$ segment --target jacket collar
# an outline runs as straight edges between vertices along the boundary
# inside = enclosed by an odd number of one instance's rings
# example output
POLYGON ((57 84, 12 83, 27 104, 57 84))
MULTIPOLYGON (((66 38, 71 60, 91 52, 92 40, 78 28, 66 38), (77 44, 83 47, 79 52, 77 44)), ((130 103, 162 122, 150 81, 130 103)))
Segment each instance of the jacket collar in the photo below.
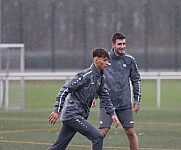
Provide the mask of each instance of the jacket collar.
POLYGON ((93 73, 97 76, 103 76, 103 73, 99 72, 95 65, 92 63, 92 65, 90 67, 93 73))

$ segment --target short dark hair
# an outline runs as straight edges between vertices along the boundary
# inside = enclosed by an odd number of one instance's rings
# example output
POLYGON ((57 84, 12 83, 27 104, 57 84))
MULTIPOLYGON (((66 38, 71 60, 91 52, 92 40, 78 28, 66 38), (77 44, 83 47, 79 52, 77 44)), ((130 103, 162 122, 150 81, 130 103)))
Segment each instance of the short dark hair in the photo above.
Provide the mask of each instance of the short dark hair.
POLYGON ((93 58, 96 57, 101 57, 106 58, 106 56, 109 60, 109 53, 107 51, 102 48, 96 48, 95 50, 94 48, 92 55, 93 53, 93 58))
POLYGON ((116 43, 116 40, 119 39, 125 39, 126 38, 123 34, 119 33, 114 33, 116 34, 113 34, 112 38, 112 42, 115 43, 116 43))

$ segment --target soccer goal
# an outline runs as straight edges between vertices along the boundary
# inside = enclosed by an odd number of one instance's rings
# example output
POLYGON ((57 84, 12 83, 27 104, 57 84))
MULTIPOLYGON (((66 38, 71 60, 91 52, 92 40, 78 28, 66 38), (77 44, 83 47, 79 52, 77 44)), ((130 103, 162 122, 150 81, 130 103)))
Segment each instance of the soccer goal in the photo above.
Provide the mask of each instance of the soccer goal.
POLYGON ((8 110, 13 109, 19 109, 23 110, 24 108, 24 104, 25 100, 24 95, 24 77, 20 74, 24 73, 25 64, 24 55, 24 44, 0 44, 0 109, 8 110), (15 74, 19 74, 19 78, 15 77, 15 74))

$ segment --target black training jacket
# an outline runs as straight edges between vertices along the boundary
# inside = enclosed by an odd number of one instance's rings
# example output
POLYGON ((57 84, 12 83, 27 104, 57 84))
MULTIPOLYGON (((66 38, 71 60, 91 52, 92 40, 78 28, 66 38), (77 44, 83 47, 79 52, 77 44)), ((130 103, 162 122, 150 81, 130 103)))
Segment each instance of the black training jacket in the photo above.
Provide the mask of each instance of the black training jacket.
MULTIPOLYGON (((126 53, 120 56, 116 56, 113 50, 114 49, 111 49, 110 54, 109 64, 111 64, 104 70, 105 78, 106 78, 107 90, 108 90, 113 104, 116 109, 123 109, 132 108, 131 97, 131 93, 130 82, 131 82, 133 90, 134 102, 136 104, 140 104, 141 95, 140 76, 138 68, 134 58, 130 55, 126 53)), ((104 107, 105 106, 104 103, 100 103, 100 107, 104 107)))
POLYGON ((114 108, 112 103, 110 100, 109 93, 108 93, 106 88, 105 87, 105 79, 104 75, 99 72, 96 68, 94 64, 92 64, 90 68, 86 69, 79 73, 71 80, 60 89, 56 98, 56 102, 54 107, 54 111, 62 114, 62 120, 69 120, 73 118, 83 118, 87 119, 87 118, 89 114, 91 105, 94 98, 98 96, 99 97, 102 104, 104 104, 107 113, 111 115, 115 114, 114 113, 114 108), (62 109, 66 98, 67 98, 65 106, 62 112, 62 109))

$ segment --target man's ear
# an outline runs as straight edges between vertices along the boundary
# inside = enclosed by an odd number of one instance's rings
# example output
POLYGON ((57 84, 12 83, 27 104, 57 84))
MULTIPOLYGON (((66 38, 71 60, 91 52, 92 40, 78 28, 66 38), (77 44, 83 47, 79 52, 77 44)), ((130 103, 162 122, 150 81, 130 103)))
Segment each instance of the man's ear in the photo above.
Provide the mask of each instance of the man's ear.
POLYGON ((96 57, 94 57, 93 60, 94 64, 98 64, 97 63, 98 58, 96 57))
POLYGON ((112 48, 114 48, 115 44, 115 43, 112 42, 112 48))

